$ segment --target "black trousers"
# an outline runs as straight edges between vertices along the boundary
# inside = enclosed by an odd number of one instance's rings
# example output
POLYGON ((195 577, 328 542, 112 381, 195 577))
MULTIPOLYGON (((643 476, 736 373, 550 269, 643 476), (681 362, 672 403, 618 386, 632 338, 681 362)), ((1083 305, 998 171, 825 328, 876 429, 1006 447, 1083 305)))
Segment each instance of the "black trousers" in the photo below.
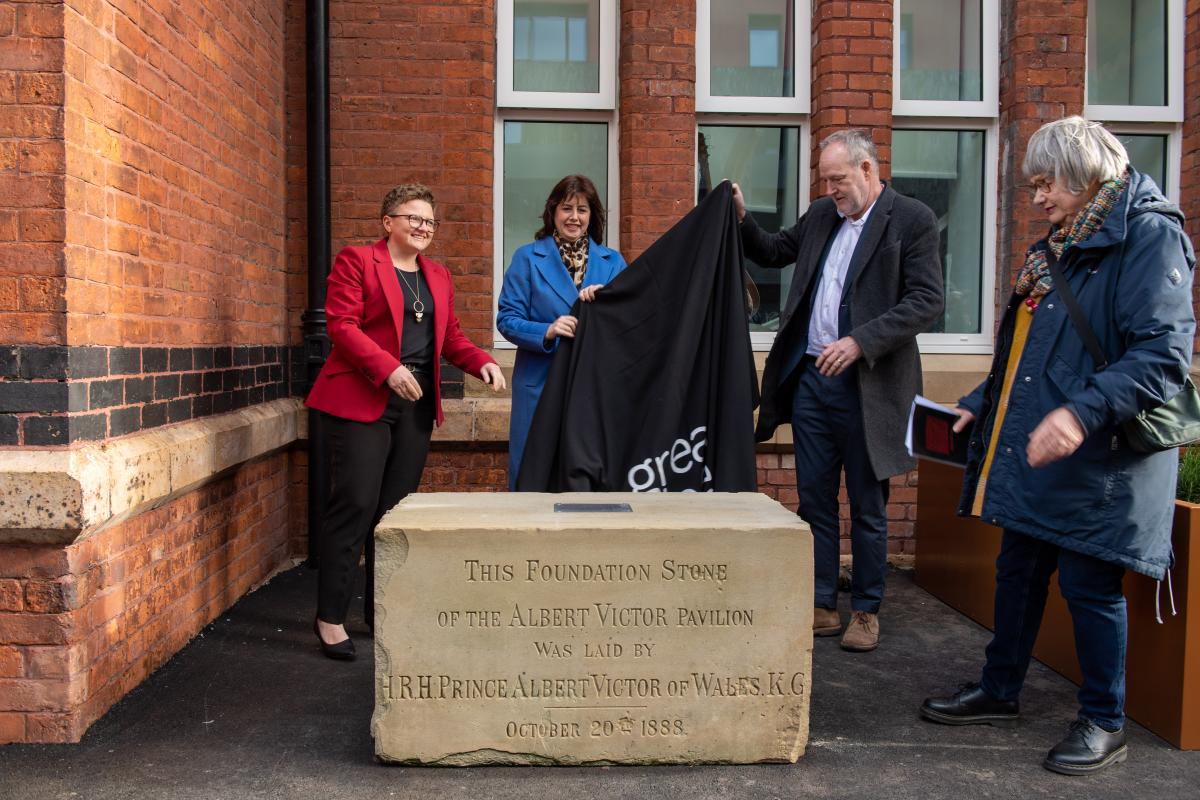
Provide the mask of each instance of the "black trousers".
POLYGON ((381 417, 374 422, 364 423, 326 415, 327 429, 332 461, 332 489, 319 544, 319 581, 317 617, 330 624, 343 624, 347 618, 360 553, 366 553, 366 585, 364 616, 369 625, 373 625, 374 528, 385 513, 418 487, 428 451, 434 418, 434 395, 431 376, 425 373, 414 373, 424 393, 416 403, 392 395, 381 417))

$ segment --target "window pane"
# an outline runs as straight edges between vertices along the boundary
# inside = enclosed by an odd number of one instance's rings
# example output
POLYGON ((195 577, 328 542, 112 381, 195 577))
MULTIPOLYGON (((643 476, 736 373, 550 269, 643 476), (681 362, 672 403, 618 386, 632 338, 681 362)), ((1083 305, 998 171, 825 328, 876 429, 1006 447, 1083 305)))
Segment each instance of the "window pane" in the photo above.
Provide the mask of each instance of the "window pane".
POLYGON ((940 245, 946 299, 944 315, 929 331, 941 333, 981 333, 983 258, 984 153, 985 135, 983 131, 895 130, 893 136, 893 189, 926 203, 938 218, 940 245))
POLYGON ((901 0, 899 45, 900 91, 903 100, 957 101, 978 101, 982 99, 982 0, 901 0))
POLYGON ((1089 104, 1105 105, 1162 106, 1167 105, 1167 0, 1090 0, 1088 8, 1088 62, 1087 79, 1089 104))
MULTIPOLYGON (((794 225, 798 217, 798 189, 799 127, 743 127, 706 125, 699 128, 698 145, 699 199, 724 178, 737 182, 744 193, 748 209, 764 229, 774 231, 794 225)), ((760 300, 759 308, 750 318, 750 331, 777 331, 780 313, 790 287, 793 266, 782 270, 762 268, 747 258, 746 266, 757 288, 760 300)))
POLYGON ((710 94, 715 96, 794 97, 794 81, 793 0, 712 0, 710 8, 710 94))
POLYGON ((513 90, 579 93, 595 93, 599 91, 599 0, 567 0, 561 3, 550 0, 516 0, 514 4, 513 90))
POLYGON ((572 174, 584 174, 593 181, 607 210, 608 131, 606 123, 574 123, 505 121, 504 125, 503 178, 503 263, 506 270, 516 249, 533 240, 533 235, 542 225, 542 214, 547 196, 560 178, 572 174))
POLYGON ((1164 193, 1170 191, 1166 185, 1167 167, 1166 161, 1167 153, 1167 137, 1162 135, 1146 135, 1116 134, 1127 150, 1132 166, 1139 171, 1150 176, 1164 193))

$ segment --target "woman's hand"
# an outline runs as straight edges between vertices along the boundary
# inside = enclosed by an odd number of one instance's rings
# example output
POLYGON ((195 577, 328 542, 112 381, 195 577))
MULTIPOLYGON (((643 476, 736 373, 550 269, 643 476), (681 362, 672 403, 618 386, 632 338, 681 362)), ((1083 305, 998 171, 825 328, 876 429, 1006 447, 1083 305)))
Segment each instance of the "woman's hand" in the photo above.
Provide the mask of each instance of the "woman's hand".
POLYGON ((739 185, 736 182, 732 184, 732 198, 737 216, 739 222, 745 219, 746 212, 745 201, 739 185))
POLYGON ((975 417, 974 413, 965 407, 959 406, 953 409, 958 415, 958 420, 953 424, 952 431, 955 433, 960 433, 969 425, 974 421, 975 417))
POLYGON ((570 315, 563 315, 552 322, 545 333, 544 338, 547 343, 551 342, 556 337, 560 336, 568 338, 573 338, 578 319, 570 315))
POLYGON ((402 398, 414 402, 420 399, 422 395, 421 387, 411 372, 401 364, 388 377, 386 382, 390 389, 402 398))
POLYGON ((579 293, 580 299, 584 302, 591 302, 594 300, 596 291, 602 288, 603 284, 594 284, 582 288, 579 293))
POLYGON ((491 386, 493 392, 497 392, 506 388, 506 383, 501 369, 496 363, 487 363, 481 369, 481 378, 484 383, 491 386))
POLYGON ((1060 407, 1047 414, 1030 435, 1026 453, 1027 459, 1031 467, 1038 468, 1062 459, 1074 453, 1085 439, 1085 433, 1081 424, 1072 412, 1067 407, 1060 407))

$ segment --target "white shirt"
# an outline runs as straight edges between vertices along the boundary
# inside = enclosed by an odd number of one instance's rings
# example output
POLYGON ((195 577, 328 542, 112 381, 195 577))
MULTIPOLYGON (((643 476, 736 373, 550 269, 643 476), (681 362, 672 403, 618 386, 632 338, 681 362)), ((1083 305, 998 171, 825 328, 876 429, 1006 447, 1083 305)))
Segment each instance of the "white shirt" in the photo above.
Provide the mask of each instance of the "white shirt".
POLYGON ((825 347, 838 339, 839 308, 850 263, 874 204, 873 202, 858 220, 852 220, 839 212, 843 222, 831 246, 823 267, 809 324, 806 354, 819 356, 825 347))

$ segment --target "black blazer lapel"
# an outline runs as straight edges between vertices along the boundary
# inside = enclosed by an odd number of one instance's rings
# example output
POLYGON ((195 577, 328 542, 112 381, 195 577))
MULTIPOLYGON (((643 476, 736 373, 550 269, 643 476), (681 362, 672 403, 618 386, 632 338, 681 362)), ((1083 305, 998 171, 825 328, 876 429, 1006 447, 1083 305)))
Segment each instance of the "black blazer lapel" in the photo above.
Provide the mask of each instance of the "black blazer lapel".
POLYGON ((860 239, 851 258, 843 288, 842 301, 848 297, 851 289, 862 270, 874 253, 886 229, 895 197, 895 191, 886 185, 871 211, 860 239))

